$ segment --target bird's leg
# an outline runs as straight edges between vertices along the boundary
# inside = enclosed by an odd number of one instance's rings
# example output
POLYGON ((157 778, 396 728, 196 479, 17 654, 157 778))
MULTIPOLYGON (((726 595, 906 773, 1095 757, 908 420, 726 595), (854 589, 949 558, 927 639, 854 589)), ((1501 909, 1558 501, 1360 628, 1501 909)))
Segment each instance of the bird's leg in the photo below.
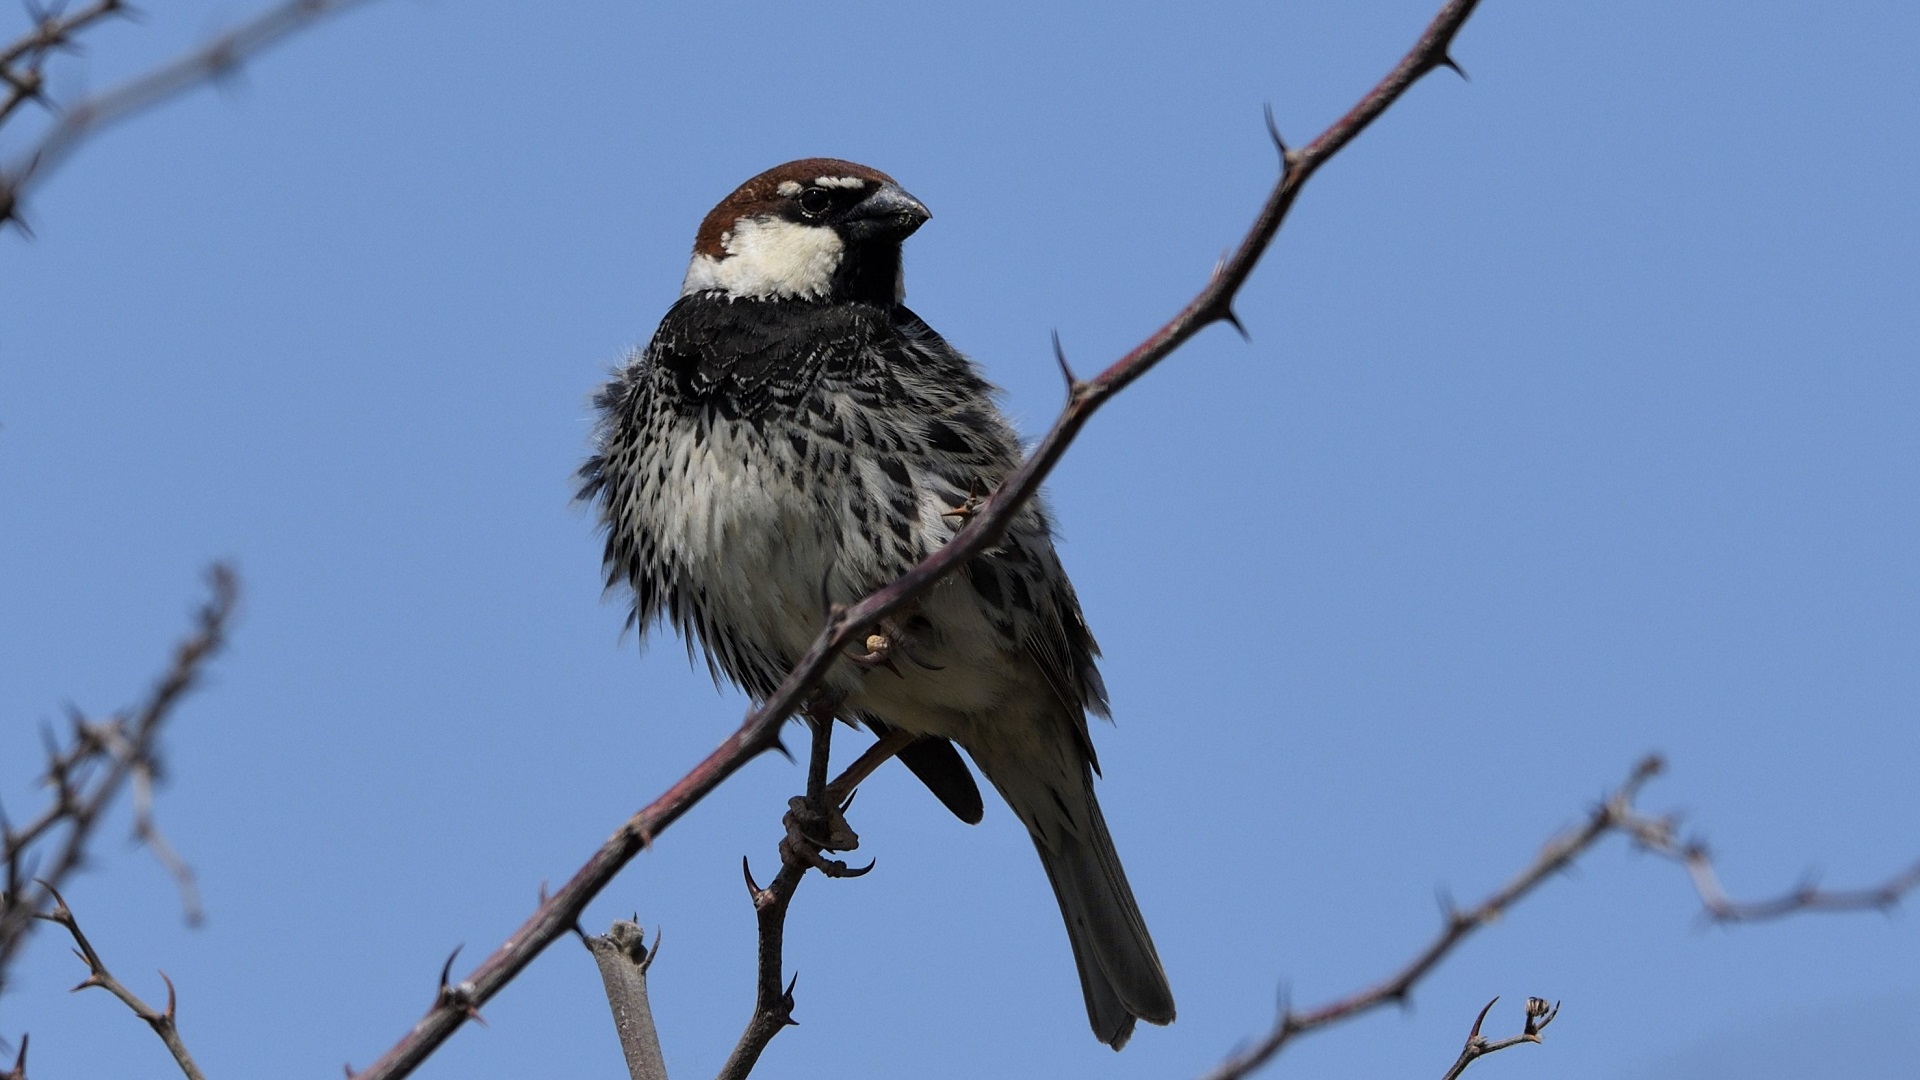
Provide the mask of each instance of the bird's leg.
POLYGON ((891 729, 850 765, 826 788, 827 798, 836 804, 841 804, 850 799, 859 784, 918 737, 901 729, 891 729))
POLYGON ((854 877, 866 873, 871 867, 851 869, 842 861, 822 858, 821 851, 846 851, 858 848, 859 838, 845 821, 844 810, 851 800, 830 799, 827 775, 834 718, 832 710, 823 708, 816 703, 806 709, 806 719, 813 735, 808 771, 807 794, 790 799, 788 812, 783 820, 787 835, 781 845, 782 859, 815 868, 830 877, 854 877))

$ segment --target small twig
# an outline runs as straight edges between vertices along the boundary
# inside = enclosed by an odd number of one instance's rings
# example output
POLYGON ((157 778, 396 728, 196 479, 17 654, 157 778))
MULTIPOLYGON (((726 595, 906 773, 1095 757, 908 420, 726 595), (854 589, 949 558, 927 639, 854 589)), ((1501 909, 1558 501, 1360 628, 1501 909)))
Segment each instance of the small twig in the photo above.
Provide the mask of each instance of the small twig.
POLYGON ((1756 901, 1737 901, 1724 891, 1706 845, 1701 841, 1680 841, 1676 835, 1678 822, 1674 816, 1649 817, 1625 801, 1612 808, 1615 829, 1627 834, 1638 847, 1683 866, 1700 900, 1705 918, 1714 923, 1761 922, 1804 912, 1884 911, 1892 908, 1920 885, 1920 862, 1878 885, 1860 889, 1829 891, 1807 882, 1779 896, 1756 901))
POLYGON ((42 12, 30 7, 34 26, 0 51, 0 82, 6 83, 6 96, 0 99, 0 126, 4 124, 20 107, 30 101, 41 100, 44 89, 42 63, 52 53, 76 48, 75 36, 90 25, 111 16, 128 14, 127 5, 121 0, 98 0, 70 13, 42 12))
POLYGON ((206 1080, 179 1035, 176 1022, 176 992, 171 980, 161 971, 161 976, 167 987, 167 1003, 164 1010, 155 1010, 112 975, 80 928, 70 907, 53 887, 43 883, 55 901, 55 907, 35 917, 65 927, 76 942, 76 954, 88 967, 88 977, 72 989, 77 992, 91 987, 106 989, 125 1004, 159 1036, 188 1080, 206 1080))
MULTIPOLYGON (((82 100, 65 109, 34 147, 6 168, 0 168, 0 224, 17 219, 19 202, 34 184, 41 182, 86 138, 111 125, 193 87, 231 74, 245 61, 321 19, 363 0, 284 0, 187 53, 97 95, 82 100)), ((38 81, 35 77, 33 93, 38 94, 38 81)))
MULTIPOLYGON (((778 731, 851 644, 995 543, 1056 466, 1087 421, 1105 403, 1210 325, 1234 322, 1232 302, 1270 244, 1306 181, 1428 72, 1448 65, 1447 49, 1478 0, 1448 0, 1401 62, 1349 111, 1306 147, 1284 153, 1282 173, 1243 239, 1198 292, 1173 318, 1094 378, 1075 383, 1065 409, 1025 461, 967 519, 948 542, 900 578, 851 607, 835 608, 810 648, 766 701, 749 713, 738 729, 666 792, 630 818, 575 874, 471 974, 470 981, 482 1002, 501 990, 555 940, 572 930, 587 905, 631 859, 721 783, 755 757, 779 747, 778 731)), ((463 1023, 458 1011, 436 1008, 421 1019, 356 1080, 394 1080, 409 1074, 463 1023)))
POLYGON ((1481 1057, 1525 1043, 1542 1043, 1540 1033, 1559 1014, 1559 1002, 1550 1005, 1542 998, 1530 997, 1527 1002, 1523 1033, 1503 1040, 1491 1041, 1481 1034, 1481 1028, 1488 1014, 1499 999, 1495 997, 1483 1008, 1475 1020, 1460 1055, 1441 1080, 1456 1080, 1472 1062, 1481 1057))
POLYGON ((4 896, 0 894, 0 988, 4 988, 5 974, 39 914, 53 901, 52 890, 31 884, 37 880, 56 890, 85 861, 96 825, 129 782, 135 787, 135 832, 180 884, 188 920, 197 922, 200 912, 191 874, 153 822, 151 787, 159 771, 159 737, 177 705, 203 678, 207 664, 222 650, 238 596, 237 580, 231 568, 217 563, 208 573, 211 596, 196 613, 194 631, 176 646, 171 663, 143 704, 131 713, 95 723, 77 714, 70 717, 70 733, 64 746, 49 736, 45 782, 54 793, 47 808, 23 829, 0 826, 6 877, 4 896), (65 835, 38 868, 30 868, 30 849, 65 825, 65 835))
MULTIPOLYGON (((1709 915, 1721 921, 1771 917, 1792 912, 1879 910, 1887 908, 1917 886, 1916 871, 1911 869, 1874 888, 1829 894, 1803 887, 1777 899, 1745 904, 1728 900, 1718 887, 1703 845, 1678 845, 1671 840, 1671 819, 1646 817, 1632 805, 1642 786, 1665 768, 1661 758, 1650 755, 1637 764, 1625 783, 1594 809, 1580 826, 1550 840, 1527 867, 1480 904, 1464 910, 1447 905, 1444 924, 1436 937, 1397 972, 1375 985, 1303 1013, 1286 1006, 1267 1035, 1205 1075, 1207 1080, 1239 1080, 1265 1065, 1294 1038, 1353 1018, 1387 1004, 1405 1002, 1415 986, 1473 932, 1500 919, 1509 909, 1611 834, 1622 833, 1642 846, 1687 865, 1709 915)), ((1531 1029, 1536 1036, 1544 1020, 1531 1029)))
POLYGON ((668 1080, 663 1055, 649 1001, 646 974, 661 947, 658 935, 650 952, 645 947, 643 932, 635 921, 621 920, 614 922, 606 935, 581 937, 600 971, 631 1080, 668 1080))

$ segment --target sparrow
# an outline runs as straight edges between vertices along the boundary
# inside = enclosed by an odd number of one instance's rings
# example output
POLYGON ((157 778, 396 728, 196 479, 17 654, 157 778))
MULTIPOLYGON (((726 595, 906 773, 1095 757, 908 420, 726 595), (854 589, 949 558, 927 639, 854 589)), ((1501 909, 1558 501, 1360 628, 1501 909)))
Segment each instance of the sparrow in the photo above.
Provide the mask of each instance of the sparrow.
MULTIPOLYGON (((977 503, 1021 463, 1021 442, 979 369, 903 304, 902 244, 931 214, 884 172, 843 160, 810 157, 753 176, 719 203, 700 223, 682 290, 647 346, 631 356, 594 398, 599 420, 580 488, 606 532, 604 567, 609 591, 631 591, 631 626, 669 622, 714 673, 764 701, 820 633, 828 604, 852 604, 900 576, 948 540, 977 503)), ((1060 905, 1094 1033, 1117 1051, 1140 1020, 1166 1025, 1176 1017, 1171 990, 1093 793, 1098 765, 1086 715, 1110 715, 1095 644, 1053 545, 1048 511, 1035 500, 1018 512, 998 546, 974 558, 884 625, 888 662, 837 658, 821 687, 836 719, 917 735, 901 759, 963 821, 981 820, 980 793, 953 746, 963 749, 1028 830, 1060 905)))

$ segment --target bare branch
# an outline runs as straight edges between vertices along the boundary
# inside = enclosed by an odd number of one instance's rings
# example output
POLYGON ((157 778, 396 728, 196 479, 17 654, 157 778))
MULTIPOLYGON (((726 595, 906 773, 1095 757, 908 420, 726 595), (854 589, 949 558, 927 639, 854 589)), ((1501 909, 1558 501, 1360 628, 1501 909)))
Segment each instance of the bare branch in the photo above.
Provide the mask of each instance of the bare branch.
MULTIPOLYGON (((1266 1036, 1206 1075, 1206 1080, 1239 1080, 1265 1065, 1294 1038, 1353 1018, 1387 1004, 1405 1002, 1414 987, 1473 932, 1500 919, 1508 910, 1611 834, 1618 833, 1688 867, 1709 916, 1722 921, 1769 917, 1803 911, 1883 910, 1920 884, 1916 870, 1908 870, 1877 887, 1848 892, 1828 893, 1803 887, 1777 899, 1748 903, 1729 900, 1720 892, 1703 845, 1676 845, 1671 838, 1671 819, 1647 817, 1632 804, 1642 786, 1665 768, 1659 756, 1648 756, 1638 763, 1623 786, 1592 810, 1583 824, 1548 841, 1529 866, 1481 903, 1464 911, 1447 905, 1444 924, 1434 939, 1394 974, 1368 988, 1302 1013, 1285 1007, 1266 1036)), ((1535 1036, 1557 1010, 1557 1004, 1536 1024, 1529 1019, 1529 1031, 1535 1036)), ((1491 1043, 1465 1060, 1505 1046, 1491 1043)), ((1471 1051, 1479 1026, 1477 1022, 1467 1045, 1471 1051)), ((1536 999, 1529 999, 1529 1017, 1534 1016, 1536 999)), ((1540 1041, 1523 1034, 1518 1041, 1540 1041)))
POLYGON ((28 11, 35 15, 33 27, 0 51, 0 82, 6 83, 6 96, 0 99, 0 126, 4 124, 20 107, 30 101, 42 100, 44 90, 43 63, 53 53, 77 48, 75 38, 80 31, 111 16, 128 14, 127 6, 120 0, 98 0, 70 13, 28 11))
POLYGON ((207 572, 211 596, 195 615, 195 628, 176 648, 170 665, 138 710, 97 723, 72 714, 68 741, 63 746, 49 735, 48 762, 44 782, 54 793, 47 808, 22 830, 0 823, 6 877, 4 894, 0 894, 0 988, 10 963, 40 914, 55 898, 55 892, 84 861, 97 823, 131 780, 135 788, 135 836, 145 842, 180 884, 189 921, 198 921, 199 908, 191 873, 154 825, 150 791, 160 770, 158 738, 177 705, 202 679, 207 663, 222 650, 238 595, 237 579, 230 567, 218 563, 207 572), (34 846, 65 826, 65 835, 40 868, 32 868, 34 846))
POLYGON ((636 922, 621 920, 614 922, 606 935, 588 937, 582 934, 582 940, 594 958, 605 987, 631 1080, 668 1080, 664 1060, 648 996, 646 973, 659 952, 660 942, 657 935, 652 951, 646 950, 643 932, 636 922))
MULTIPOLYGON (((234 73, 242 63, 325 17, 355 5, 363 0, 286 0, 269 8, 193 50, 110 89, 68 106, 34 147, 8 167, 0 168, 0 225, 18 218, 19 204, 33 186, 42 181, 88 136, 196 86, 234 73)), ((36 97, 40 91, 38 67, 28 67, 31 94, 12 81, 13 93, 36 97)))
MULTIPOLYGON (((849 608, 835 608, 809 650, 765 703, 748 714, 740 728, 663 794, 628 820, 577 873, 471 974, 470 982, 482 1003, 503 988, 547 946, 574 927, 588 902, 633 858, 658 835, 751 759, 779 746, 778 731, 848 646, 865 640, 866 632, 997 541, 1013 518, 1040 487, 1094 411, 1211 323, 1230 321, 1233 299, 1268 247, 1306 180, 1376 119, 1426 73, 1447 64, 1448 47, 1478 0, 1449 0, 1400 63, 1356 105, 1305 148, 1285 154, 1282 173, 1245 237, 1199 292, 1175 317, 1096 377, 1075 385, 1065 410, 1025 462, 967 519, 951 540, 901 578, 849 608)), ((435 1007, 357 1080, 390 1080, 407 1075, 462 1024, 459 1011, 435 1007)))
POLYGON ((1519 1035, 1496 1041, 1490 1041, 1481 1034, 1481 1028, 1488 1014, 1499 999, 1495 997, 1483 1008, 1475 1020, 1460 1055, 1441 1080, 1456 1080, 1472 1062, 1481 1057, 1525 1043, 1542 1043, 1540 1033, 1559 1013, 1559 1002, 1550 1005, 1542 998, 1530 997, 1527 1002, 1523 1032, 1519 1035))
POLYGON ((73 988, 75 992, 92 987, 106 989, 125 1004, 159 1036, 188 1080, 206 1080, 180 1037, 176 1022, 176 994, 174 986, 164 972, 159 973, 167 987, 167 1003, 164 1011, 152 1008, 112 975, 79 926, 73 912, 58 892, 49 885, 47 889, 56 902, 52 911, 40 913, 35 917, 64 926, 76 942, 76 953, 89 969, 88 977, 73 988))

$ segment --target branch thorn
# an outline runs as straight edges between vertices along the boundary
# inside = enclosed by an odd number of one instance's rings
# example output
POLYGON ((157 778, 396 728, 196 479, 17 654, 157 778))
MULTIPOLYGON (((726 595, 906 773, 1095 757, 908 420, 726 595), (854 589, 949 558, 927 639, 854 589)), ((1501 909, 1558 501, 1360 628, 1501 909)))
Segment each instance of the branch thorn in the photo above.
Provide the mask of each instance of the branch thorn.
POLYGON ((1052 334, 1052 341, 1054 353, 1056 360, 1067 386, 1069 398, 1077 396, 1085 385, 1073 372, 1065 356, 1059 333, 1056 329, 1052 334))

